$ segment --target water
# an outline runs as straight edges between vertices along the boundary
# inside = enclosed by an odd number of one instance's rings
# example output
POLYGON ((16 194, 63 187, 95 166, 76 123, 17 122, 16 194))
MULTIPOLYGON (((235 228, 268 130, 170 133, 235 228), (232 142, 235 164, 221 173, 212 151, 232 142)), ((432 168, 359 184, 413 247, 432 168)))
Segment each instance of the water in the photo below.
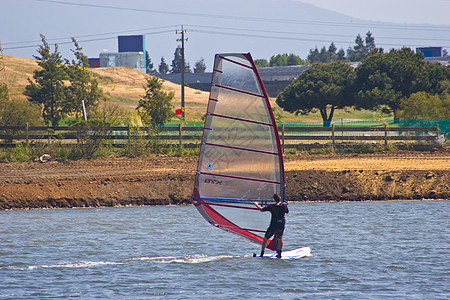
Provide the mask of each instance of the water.
POLYGON ((251 253, 259 251, 259 246, 208 225, 192 206, 169 206, 87 209, 41 210, 0 212, 0 299, 44 299, 48 298, 117 299, 146 299, 150 298, 173 299, 254 299, 258 298, 299 299, 450 299, 450 201, 408 201, 402 202, 315 203, 291 204, 284 241, 286 250, 306 245, 312 248, 313 256, 295 260, 284 260, 252 258, 251 253))

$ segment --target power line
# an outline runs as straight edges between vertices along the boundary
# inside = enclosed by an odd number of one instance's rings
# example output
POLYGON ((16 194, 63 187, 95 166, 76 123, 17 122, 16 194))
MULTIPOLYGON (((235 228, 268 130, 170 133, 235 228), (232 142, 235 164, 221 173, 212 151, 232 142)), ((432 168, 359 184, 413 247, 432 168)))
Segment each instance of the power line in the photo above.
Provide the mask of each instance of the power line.
MULTIPOLYGON (((244 31, 251 32, 265 33, 286 34, 298 35, 315 36, 340 37, 349 38, 355 38, 355 36, 345 35, 334 34, 318 33, 309 33, 294 31, 296 32, 290 31, 283 31, 263 30, 257 29, 237 28, 221 27, 213 26, 191 25, 187 25, 194 28, 196 27, 201 28, 217 29, 221 30, 240 31, 240 32, 244 31)), ((432 41, 450 41, 450 39, 423 38, 415 38, 401 37, 402 40, 411 40, 432 41)), ((397 37, 389 37, 377 36, 376 39, 388 39, 397 40, 401 38, 397 37)))
MULTIPOLYGON (((75 37, 79 43, 93 42, 97 41, 108 40, 117 39, 117 35, 116 35, 112 37, 96 38, 88 39, 79 39, 79 37, 75 37)), ((31 45, 18 46, 8 47, 4 47, 5 50, 14 50, 18 49, 33 48, 38 47, 41 45, 39 44, 29 44, 31 45)), ((151 32, 146 32, 142 34, 144 35, 150 35, 164 33, 173 32, 173 30, 163 30, 165 31, 151 32)), ((55 41, 59 45, 70 44, 74 43, 71 41, 57 41, 61 39, 49 39, 50 42, 50 40, 55 41)), ((25 43, 29 43, 27 42, 15 42, 15 44, 25 43)), ((71 38, 68 37, 64 38, 60 38, 65 40, 67 39, 71 39, 71 38)), ((42 41, 34 41, 31 43, 37 43, 42 41)), ((4 43, 7 44, 13 44, 11 43, 4 43)), ((99 36, 101 35, 105 35, 103 34, 99 34, 99 36)), ((131 31, 126 31, 129 32, 131 31)), ((94 35, 89 35, 92 36, 94 35)))
MULTIPOLYGON (((328 43, 332 42, 339 43, 349 43, 349 41, 335 40, 314 39, 308 38, 301 38, 282 36, 261 35, 257 34, 250 34, 231 32, 220 32, 208 30, 192 30, 192 32, 195 32, 218 35, 217 34, 236 36, 250 37, 254 38, 273 39, 281 40, 296 41, 304 41, 319 42, 328 43)), ((389 46, 397 46, 401 45, 406 47, 410 47, 425 46, 424 44, 409 44, 399 43, 395 44, 391 43, 381 43, 382 45, 389 46)), ((450 47, 449 45, 445 45, 441 47, 447 48, 450 47)), ((377 44, 381 44, 378 41, 377 44)))
POLYGON ((315 21, 284 19, 242 16, 221 15, 186 12, 155 10, 139 8, 140 9, 135 8, 121 7, 105 5, 89 4, 52 0, 33 0, 35 1, 67 5, 87 7, 102 8, 125 11, 143 12, 148 13, 162 14, 177 15, 198 17, 219 19, 236 20, 258 22, 280 23, 291 24, 307 24, 323 26, 356 27, 365 27, 370 26, 373 28, 396 29, 411 30, 434 31, 450 31, 450 26, 434 25, 409 25, 369 23, 357 23, 353 22, 349 23, 341 22, 315 21))
MULTIPOLYGON (((135 29, 127 30, 111 32, 85 35, 78 35, 73 37, 76 38, 76 39, 81 38, 92 37, 106 35, 115 35, 124 33, 137 32, 147 31, 152 30, 168 28, 174 28, 178 25, 166 25, 168 26, 152 27, 153 28, 135 29)), ((34 40, 32 41, 12 42, 4 43, 4 45, 12 45, 17 44, 32 43, 41 42, 41 40, 34 40)), ((72 37, 58 37, 60 38, 56 38, 46 39, 49 41, 56 40, 71 39, 72 37)), ((164 32, 169 32, 167 31, 162 31, 158 32, 149 32, 145 34, 152 34, 164 32)))

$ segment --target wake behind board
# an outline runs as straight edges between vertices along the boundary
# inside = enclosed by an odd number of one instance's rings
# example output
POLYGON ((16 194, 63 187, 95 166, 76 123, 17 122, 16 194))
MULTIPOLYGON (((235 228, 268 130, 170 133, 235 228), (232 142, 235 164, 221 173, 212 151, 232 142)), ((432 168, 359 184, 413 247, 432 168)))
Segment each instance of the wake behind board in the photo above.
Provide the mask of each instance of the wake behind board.
MULTIPOLYGON (((284 251, 283 250, 281 259, 297 259, 309 256, 311 255, 311 248, 309 247, 302 247, 292 250, 288 251, 284 251)), ((276 258, 277 252, 272 252, 274 253, 268 253, 264 254, 263 258, 276 258)))

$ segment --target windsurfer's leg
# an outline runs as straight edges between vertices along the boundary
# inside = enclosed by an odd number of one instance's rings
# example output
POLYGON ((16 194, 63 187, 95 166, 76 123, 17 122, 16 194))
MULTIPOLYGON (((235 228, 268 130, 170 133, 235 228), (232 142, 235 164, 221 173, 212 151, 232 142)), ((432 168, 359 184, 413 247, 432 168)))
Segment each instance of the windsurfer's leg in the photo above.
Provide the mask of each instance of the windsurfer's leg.
POLYGON ((261 251, 260 256, 262 257, 264 254, 264 250, 265 252, 266 245, 268 241, 268 238, 265 237, 263 240, 261 248, 261 251))
POLYGON ((276 239, 276 246, 277 258, 281 258, 281 255, 283 244, 282 238, 283 234, 283 230, 280 230, 282 231, 276 233, 274 238, 276 239))

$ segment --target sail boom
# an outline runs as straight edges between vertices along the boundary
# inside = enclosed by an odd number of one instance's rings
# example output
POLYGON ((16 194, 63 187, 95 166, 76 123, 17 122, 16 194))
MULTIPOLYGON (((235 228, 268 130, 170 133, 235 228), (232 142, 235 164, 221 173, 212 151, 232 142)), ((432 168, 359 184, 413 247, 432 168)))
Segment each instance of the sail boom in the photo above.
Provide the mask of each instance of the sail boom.
POLYGON ((194 201, 202 200, 204 201, 213 202, 215 203, 208 203, 211 205, 218 205, 218 206, 222 205, 226 205, 230 207, 237 207, 241 208, 254 210, 258 210, 257 208, 252 205, 256 201, 260 201, 255 199, 254 200, 248 199, 227 198, 211 197, 193 197, 194 201), (249 207, 235 206, 229 204, 250 204, 253 206, 249 207), (226 204, 221 204, 223 203, 228 203, 226 204))

